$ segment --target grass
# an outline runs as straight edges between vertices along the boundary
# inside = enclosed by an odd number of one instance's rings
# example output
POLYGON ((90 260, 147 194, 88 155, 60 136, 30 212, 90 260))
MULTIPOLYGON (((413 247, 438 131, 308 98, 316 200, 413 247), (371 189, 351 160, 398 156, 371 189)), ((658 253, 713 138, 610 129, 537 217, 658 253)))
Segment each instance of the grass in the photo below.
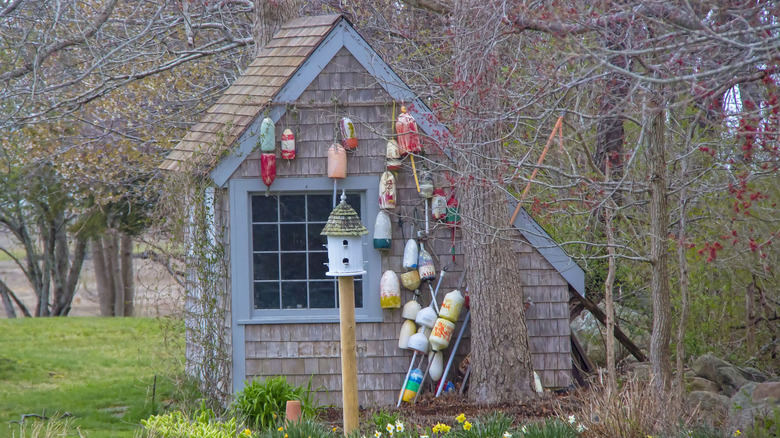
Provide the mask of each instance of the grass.
POLYGON ((0 320, 0 432, 0 436, 19 435, 19 425, 11 422, 20 420, 23 414, 36 414, 50 416, 67 413, 73 415, 70 420, 71 430, 78 428, 90 438, 110 437, 133 437, 140 426, 140 421, 160 411, 173 392, 173 384, 163 375, 173 375, 181 371, 177 367, 182 361, 170 354, 166 348, 162 321, 148 318, 118 318, 73 317, 0 320), (154 404, 152 394, 156 375, 156 391, 154 404))

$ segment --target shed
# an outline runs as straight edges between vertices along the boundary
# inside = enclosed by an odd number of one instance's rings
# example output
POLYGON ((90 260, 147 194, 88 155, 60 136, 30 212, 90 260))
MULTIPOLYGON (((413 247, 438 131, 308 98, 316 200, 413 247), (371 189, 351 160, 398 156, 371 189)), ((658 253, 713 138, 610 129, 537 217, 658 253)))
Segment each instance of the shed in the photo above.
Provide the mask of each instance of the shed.
MULTIPOLYGON (((370 232, 364 252, 366 274, 355 279, 360 404, 366 405, 394 404, 409 364, 411 351, 399 349, 397 339, 403 321, 399 309, 381 310, 379 302, 379 279, 386 269, 401 273, 404 239, 411 237, 414 211, 423 211, 408 158, 396 175, 398 207, 391 212, 393 244, 389 253, 372 249, 370 239, 377 214, 380 175, 385 171, 385 144, 393 135, 392 123, 402 101, 407 105, 423 133, 432 138, 447 130, 342 15, 297 18, 286 23, 234 84, 230 86, 160 165, 170 171, 205 170, 214 184, 215 219, 224 232, 225 257, 229 257, 226 298, 232 304, 227 323, 231 326, 232 390, 237 391, 253 377, 285 375, 295 384, 305 384, 311 376, 313 386, 328 389, 318 395, 325 403, 341 403, 337 294, 334 279, 325 276, 327 255, 320 232, 334 204, 334 182, 326 177, 327 148, 338 138, 335 129, 341 117, 348 116, 355 122, 359 146, 348 154, 347 178, 337 182, 339 192, 346 190, 348 200, 370 232), (268 194, 261 179, 260 150, 255 150, 262 120, 269 116, 276 125, 277 145, 282 131, 288 127, 296 135, 297 157, 287 162, 277 157, 277 176, 268 194)), ((533 364, 545 387, 567 387, 572 381, 572 368, 568 304, 570 290, 584 295, 584 272, 522 208, 514 224, 518 231, 517 262, 525 278, 524 293, 535 303, 526 311, 533 364)), ((465 264, 457 238, 444 224, 432 222, 427 247, 436 258, 437 270, 454 259, 454 268, 445 276, 439 298, 454 287, 465 264)), ((416 157, 418 165, 424 161, 435 173, 448 156, 428 143, 425 156, 416 157)), ((403 291, 402 303, 412 299, 412 291, 403 291)), ((510 214, 517 202, 509 199, 507 207, 510 214)))

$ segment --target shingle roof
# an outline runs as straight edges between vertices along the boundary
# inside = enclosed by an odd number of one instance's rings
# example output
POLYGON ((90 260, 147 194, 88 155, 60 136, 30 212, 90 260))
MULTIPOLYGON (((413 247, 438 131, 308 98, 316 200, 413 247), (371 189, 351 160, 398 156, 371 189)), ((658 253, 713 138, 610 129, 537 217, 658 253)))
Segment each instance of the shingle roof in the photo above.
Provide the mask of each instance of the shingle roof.
POLYGON ((181 171, 189 169, 211 168, 217 163, 218 159, 244 132, 254 119, 266 109, 272 99, 287 82, 301 65, 339 21, 342 15, 334 14, 320 16, 299 18, 286 22, 278 32, 243 73, 204 114, 199 123, 192 127, 180 142, 171 152, 159 167, 165 170, 181 171))

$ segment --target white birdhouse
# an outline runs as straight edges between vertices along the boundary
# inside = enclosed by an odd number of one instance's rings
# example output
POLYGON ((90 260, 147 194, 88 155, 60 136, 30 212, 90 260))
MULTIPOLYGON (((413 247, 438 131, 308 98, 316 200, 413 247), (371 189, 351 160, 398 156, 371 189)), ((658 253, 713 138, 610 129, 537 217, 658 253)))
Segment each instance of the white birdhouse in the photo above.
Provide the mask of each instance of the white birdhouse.
POLYGON ((342 192, 341 201, 331 213, 321 235, 327 236, 328 266, 327 276, 339 277, 344 276, 356 276, 365 274, 362 250, 362 236, 369 233, 361 222, 358 215, 354 209, 346 203, 346 195, 342 192))

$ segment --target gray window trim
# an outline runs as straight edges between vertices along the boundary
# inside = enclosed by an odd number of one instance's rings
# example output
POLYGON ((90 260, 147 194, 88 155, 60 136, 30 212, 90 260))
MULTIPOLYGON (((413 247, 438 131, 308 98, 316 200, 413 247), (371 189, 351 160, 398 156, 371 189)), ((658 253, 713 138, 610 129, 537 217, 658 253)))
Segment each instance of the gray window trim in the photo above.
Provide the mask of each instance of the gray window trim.
MULTIPOLYGON (((258 179, 233 179, 229 184, 231 217, 230 232, 232 295, 234 325, 257 324, 326 323, 339 322, 338 309, 299 309, 255 310, 253 304, 251 257, 251 236, 250 195, 266 192, 266 186, 258 179)), ((381 274, 381 256, 369 243, 373 232, 374 220, 379 210, 375 195, 378 194, 379 178, 375 176, 352 176, 338 182, 337 188, 358 191, 365 191, 365 196, 361 197, 361 210, 365 212, 364 224, 370 233, 363 237, 365 268, 367 272, 363 278, 363 307, 356 309, 356 322, 379 322, 383 320, 378 291, 381 274)), ((319 177, 317 178, 278 178, 271 187, 270 193, 275 195, 290 192, 304 193, 313 191, 333 193, 333 179, 319 177)))

